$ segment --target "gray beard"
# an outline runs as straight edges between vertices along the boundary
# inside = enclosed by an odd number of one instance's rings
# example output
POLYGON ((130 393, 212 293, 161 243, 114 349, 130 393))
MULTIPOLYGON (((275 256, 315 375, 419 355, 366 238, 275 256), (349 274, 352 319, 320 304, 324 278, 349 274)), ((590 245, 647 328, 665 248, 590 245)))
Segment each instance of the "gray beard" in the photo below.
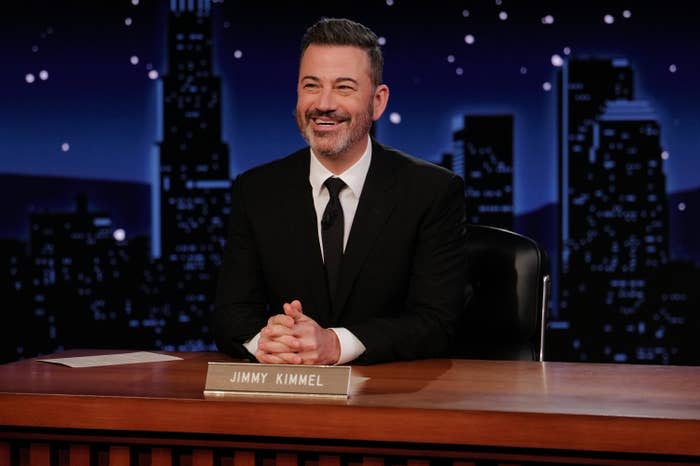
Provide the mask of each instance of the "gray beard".
POLYGON ((311 147, 316 155, 331 158, 339 156, 345 152, 351 146, 365 138, 371 129, 373 109, 373 103, 370 102, 367 112, 357 120, 358 125, 351 129, 350 133, 347 137, 340 140, 331 148, 323 150, 318 147, 314 147, 312 143, 313 137, 313 131, 309 125, 310 119, 305 114, 302 120, 296 114, 297 125, 303 138, 311 147))

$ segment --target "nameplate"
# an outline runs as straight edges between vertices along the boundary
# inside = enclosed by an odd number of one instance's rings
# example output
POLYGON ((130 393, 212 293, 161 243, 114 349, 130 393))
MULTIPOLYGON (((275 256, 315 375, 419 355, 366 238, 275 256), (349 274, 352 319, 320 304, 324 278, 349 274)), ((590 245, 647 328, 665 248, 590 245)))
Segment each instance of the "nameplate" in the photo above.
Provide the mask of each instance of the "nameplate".
POLYGON ((293 395, 348 397, 351 371, 351 366, 298 365, 216 362, 209 362, 205 386, 204 394, 216 396, 232 394, 293 395))

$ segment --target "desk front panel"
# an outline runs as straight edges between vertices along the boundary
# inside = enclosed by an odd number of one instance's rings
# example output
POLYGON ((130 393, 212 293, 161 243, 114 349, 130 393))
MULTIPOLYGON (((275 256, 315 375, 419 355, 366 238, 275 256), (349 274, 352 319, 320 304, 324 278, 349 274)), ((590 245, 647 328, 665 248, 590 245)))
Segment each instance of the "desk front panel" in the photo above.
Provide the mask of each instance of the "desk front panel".
MULTIPOLYGON (((219 353, 176 353, 183 361, 75 369, 29 359, 0 366, 0 464, 79 464, 77 458, 87 458, 88 464, 228 464, 304 466, 359 465, 374 462, 406 465, 410 462, 439 462, 458 466, 486 459, 510 463, 545 462, 596 464, 684 463, 700 461, 700 368, 682 367, 496 361, 432 360, 353 367, 352 395, 346 400, 240 396, 209 399, 202 394, 208 361, 230 361, 219 353)), ((86 350, 62 353, 60 357, 98 353, 86 350)))

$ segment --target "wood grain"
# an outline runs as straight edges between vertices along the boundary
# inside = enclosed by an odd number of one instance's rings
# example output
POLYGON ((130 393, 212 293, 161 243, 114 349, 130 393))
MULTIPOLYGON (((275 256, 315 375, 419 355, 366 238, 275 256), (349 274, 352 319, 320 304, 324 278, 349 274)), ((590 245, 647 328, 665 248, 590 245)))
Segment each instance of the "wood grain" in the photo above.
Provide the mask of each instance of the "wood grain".
MULTIPOLYGON (((211 399, 202 395, 208 361, 232 361, 219 353, 172 353, 184 359, 180 361, 75 369, 30 359, 0 366, 0 446, 15 429, 39 429, 43 432, 59 432, 68 428, 118 437, 125 433, 150 433, 207 438, 226 436, 238 439, 293 439, 301 444, 338 443, 362 442, 376 444, 390 442, 393 448, 413 444, 452 448, 479 447, 605 453, 700 456, 700 367, 684 367, 511 361, 429 360, 354 367, 350 399, 345 400, 239 396, 211 399)), ((59 357, 95 354, 100 352, 84 350, 60 353, 59 357)), ((236 464, 250 463, 252 456, 236 456, 236 464)), ((286 464, 285 457, 278 457, 276 462, 286 464)), ((0 447, 0 456, 9 455, 0 447)))

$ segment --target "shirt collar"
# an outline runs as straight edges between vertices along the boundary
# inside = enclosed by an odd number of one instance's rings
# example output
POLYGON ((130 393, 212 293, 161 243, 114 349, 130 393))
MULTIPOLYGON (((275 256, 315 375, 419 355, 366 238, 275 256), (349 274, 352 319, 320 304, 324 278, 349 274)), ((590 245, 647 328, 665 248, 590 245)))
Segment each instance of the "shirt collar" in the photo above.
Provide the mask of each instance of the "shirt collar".
MULTIPOLYGON (((357 198, 359 198, 369 169, 372 153, 372 145, 371 140, 368 135, 368 141, 366 149, 358 161, 345 171, 337 176, 343 181, 357 198)), ((314 196, 319 196, 323 187, 323 183, 327 178, 335 175, 321 164, 313 150, 314 149, 310 149, 311 156, 310 161, 309 181, 312 187, 312 192, 314 196)))

